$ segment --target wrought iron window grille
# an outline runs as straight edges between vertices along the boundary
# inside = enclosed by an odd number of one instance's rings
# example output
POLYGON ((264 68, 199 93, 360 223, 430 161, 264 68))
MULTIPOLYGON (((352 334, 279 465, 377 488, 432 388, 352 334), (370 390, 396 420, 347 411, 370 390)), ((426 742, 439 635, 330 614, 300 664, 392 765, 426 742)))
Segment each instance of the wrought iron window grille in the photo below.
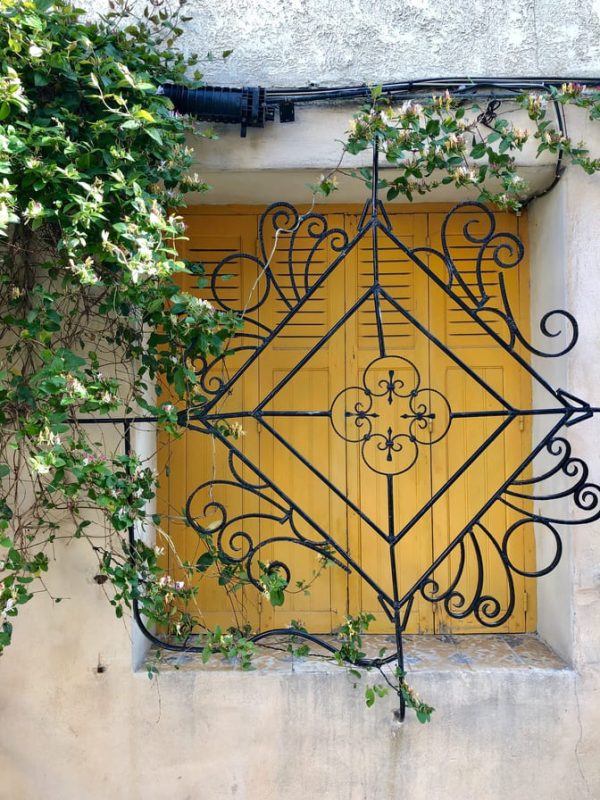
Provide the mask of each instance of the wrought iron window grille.
MULTIPOLYGON (((577 343, 579 326, 567 310, 551 310, 539 322, 541 336, 555 340, 562 332, 556 325, 562 321, 568 340, 557 352, 544 352, 527 340, 514 319, 502 271, 519 267, 525 248, 516 234, 498 231, 494 213, 476 201, 461 202, 447 214, 441 229, 441 250, 426 246, 410 247, 394 234, 389 216, 378 196, 378 151, 374 146, 372 190, 352 238, 341 228, 328 228, 326 217, 312 210, 303 216, 287 202, 270 204, 259 220, 259 255, 240 253, 227 255, 213 270, 210 287, 214 305, 223 310, 232 310, 221 292, 219 278, 237 258, 263 273, 258 297, 245 310, 245 325, 234 350, 246 359, 231 376, 222 371, 222 357, 201 364, 199 378, 207 402, 181 411, 178 423, 190 432, 212 436, 228 452, 228 474, 200 483, 188 497, 186 508, 187 525, 202 537, 211 536, 223 560, 245 565, 250 584, 262 593, 257 566, 263 548, 285 542, 322 554, 347 573, 354 572, 375 591, 383 612, 393 625, 396 649, 386 657, 357 660, 355 666, 379 668, 394 664, 404 673, 403 638, 416 596, 442 605, 448 616, 459 619, 472 615, 483 627, 498 628, 512 615, 515 605, 514 575, 540 578, 555 569, 562 554, 561 525, 580 525, 600 518, 600 487, 589 481, 588 466, 573 454, 563 431, 600 413, 599 408, 548 382, 516 348, 544 358, 564 357, 577 343), (298 500, 291 497, 222 430, 223 420, 253 420, 363 519, 366 514, 279 432, 274 423, 278 417, 326 418, 337 435, 359 451, 363 463, 385 482, 388 501, 386 525, 370 524, 388 547, 392 592, 385 590, 333 534, 309 515, 298 500), (391 243, 447 297, 549 397, 549 405, 518 409, 386 290, 379 277, 379 242, 391 243), (449 543, 408 590, 400 592, 398 546, 408 532, 511 424, 526 417, 548 418, 548 428, 518 465, 502 478, 501 484, 461 529, 453 532, 449 543), (368 234, 372 244, 372 272, 368 287, 291 370, 254 408, 220 410, 221 401, 351 252, 368 234), (343 387, 324 409, 271 410, 268 403, 353 316, 370 304, 376 328, 377 352, 356 386, 343 387), (489 417, 499 422, 492 432, 402 528, 394 518, 394 498, 404 474, 410 471, 424 448, 434 448, 460 420, 489 417), (388 353, 382 304, 413 326, 496 402, 496 409, 465 410, 453 407, 436 386, 426 386, 416 366, 407 356, 388 353), (290 232, 290 251, 300 224, 305 225, 313 244, 300 274, 290 258, 288 275, 291 291, 284 291, 269 263, 267 233, 290 232), (508 548, 513 535, 527 524, 549 533, 555 548, 550 562, 527 571, 512 562, 508 548), (474 230, 472 218, 463 224, 463 236, 477 251, 474 283, 466 281, 448 246, 447 227, 457 212, 473 211, 485 221, 486 231, 474 230), (218 485, 235 486, 260 500, 260 513, 232 515, 212 496, 218 485), (486 590, 481 544, 484 539, 501 561, 508 590, 505 603, 486 590), (481 520, 494 503, 502 503, 517 513, 518 519, 497 539, 481 520), (257 311, 275 293, 286 308, 281 321, 272 328, 258 319, 257 311), (465 597, 458 588, 470 547, 479 571, 472 597, 465 597), (258 541, 245 528, 246 517, 261 518, 281 527, 282 533, 258 541), (482 264, 484 253, 490 254, 498 271, 499 299, 495 305, 488 294, 482 264), (326 241, 334 257, 317 277, 310 269, 315 256, 326 241), (434 571, 452 555, 456 561, 449 584, 441 586, 434 571), (196 505, 207 490, 211 510, 221 515, 218 526, 202 527, 208 504, 196 505), (555 502, 571 502, 572 517, 557 513, 555 502), (432 257, 445 266, 442 278, 425 261, 432 257), (503 321, 503 336, 489 321, 491 317, 503 321), (536 458, 543 455, 547 462, 543 470, 536 471, 536 458), (559 489, 545 488, 557 477, 564 483, 559 489), (393 409, 394 424, 389 424, 385 408, 393 409), (536 504, 536 510, 521 507, 522 500, 536 504), (429 421, 436 419, 435 436, 429 432, 429 421), (374 379, 374 367, 388 377, 374 379)), ((329 640, 309 631, 274 628, 251 636, 255 643, 292 634, 334 655, 341 651, 329 640)), ((152 642, 170 650, 199 651, 199 646, 162 641, 145 626, 136 604, 133 611, 139 627, 152 642)), ((126 449, 131 450, 131 423, 151 421, 150 417, 123 419, 126 449)), ((270 564, 290 582, 290 566, 279 560, 270 564)), ((399 718, 404 717, 404 701, 400 695, 399 718)))

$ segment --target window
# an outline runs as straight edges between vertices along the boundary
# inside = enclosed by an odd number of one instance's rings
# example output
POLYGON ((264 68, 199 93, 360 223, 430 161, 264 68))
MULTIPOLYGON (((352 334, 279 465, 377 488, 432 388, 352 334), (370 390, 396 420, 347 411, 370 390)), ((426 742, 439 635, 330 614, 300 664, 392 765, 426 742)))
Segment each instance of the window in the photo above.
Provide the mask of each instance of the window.
MULTIPOLYGON (((253 564, 282 561, 292 569, 285 605, 273 607, 252 587, 229 598, 214 578, 202 581, 198 602, 208 625, 229 626, 242 616, 259 629, 280 628, 299 618, 310 631, 330 632, 347 613, 370 612, 376 616, 372 632, 391 632, 394 628, 371 582, 391 594, 389 531, 401 536, 395 548, 401 594, 410 590, 531 449, 530 419, 522 415, 508 423, 495 414, 503 397, 517 410, 531 407, 530 377, 381 229, 378 242, 380 284, 405 315, 384 298, 380 316, 387 351, 382 359, 373 297, 361 302, 373 281, 373 240, 369 231, 296 311, 211 411, 229 425, 240 424, 245 434, 234 444, 248 461, 233 460, 240 481, 232 473, 227 449, 199 429, 161 444, 162 470, 168 462, 171 473, 160 498, 162 514, 179 515, 191 496, 189 512, 202 528, 213 529, 228 554, 239 559, 251 545, 259 545, 253 564), (318 553, 286 539, 321 540, 311 521, 328 532, 352 558, 350 573, 336 566, 320 571, 318 553), (250 491, 260 483, 253 464, 306 513, 286 520, 280 496, 269 488, 250 491), (395 486, 393 508, 387 501, 390 480, 395 486), (473 409, 488 411, 490 416, 467 417, 473 409), (259 408, 266 416, 239 416, 259 408)), ((280 234, 275 251, 271 216, 265 220, 261 255, 260 212, 248 207, 189 209, 185 257, 204 264, 209 284, 198 293, 207 299, 238 310, 247 309, 248 321, 232 356, 216 363, 204 378, 208 396, 252 357, 257 341, 278 326, 304 294, 338 257, 342 234, 332 234, 315 247, 317 229, 303 223, 293 235, 280 234), (272 253, 271 268, 275 280, 264 303, 267 282, 264 276, 257 282, 259 263, 272 253)), ((464 564, 455 590, 464 596, 463 611, 477 592, 495 596, 505 608, 514 589, 514 612, 495 632, 535 630, 535 596, 526 577, 514 573, 510 585, 497 544, 519 513, 497 501, 464 540, 464 564)), ((408 248, 424 248, 420 256, 441 280, 447 280, 447 267, 428 249, 442 251, 441 232, 450 207, 395 208, 388 218, 391 232, 408 248)), ((469 231, 483 233, 488 220, 470 206, 450 217, 444 241, 465 282, 453 289, 468 305, 478 293, 477 260, 480 248, 464 234, 465 222, 476 218, 469 231)), ((457 594, 453 617, 417 592, 408 620, 407 633, 473 632, 485 630, 471 614, 463 620, 457 594)), ((526 336, 528 328, 528 275, 525 261, 502 272, 513 315, 526 336)), ((168 526, 180 559, 195 563, 205 547, 195 532, 173 517, 168 526)), ((534 569, 535 557, 532 526, 524 526, 511 540, 510 561, 524 571, 534 569)), ((355 236, 360 229, 360 209, 326 207, 327 227, 355 236)), ((500 301, 499 269, 490 246, 482 254, 481 277, 492 306, 500 301)), ((430 577, 445 589, 456 579, 462 548, 455 547, 430 577)), ((524 236, 522 219, 501 213, 495 216, 499 230, 524 236)), ((504 320, 489 310, 480 316, 502 339, 509 335, 504 320)), ((185 288, 193 291, 195 279, 186 275, 185 288)))

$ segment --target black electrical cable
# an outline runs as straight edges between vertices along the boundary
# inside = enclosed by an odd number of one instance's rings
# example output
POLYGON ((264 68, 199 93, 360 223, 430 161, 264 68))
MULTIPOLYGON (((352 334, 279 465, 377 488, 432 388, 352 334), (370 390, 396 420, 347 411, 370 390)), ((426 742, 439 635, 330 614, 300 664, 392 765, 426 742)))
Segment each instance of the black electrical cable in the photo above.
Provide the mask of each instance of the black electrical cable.
MULTIPOLYGON (((470 90, 499 89, 516 93, 534 89, 543 90, 551 86, 558 87, 565 83, 600 85, 600 78, 594 77, 532 77, 471 78, 463 77, 452 78, 418 79, 401 82, 381 83, 381 93, 387 96, 410 95, 427 91, 443 91, 447 89, 455 94, 461 94, 470 90)), ((274 88, 266 90, 266 104, 274 104, 284 101, 293 102, 308 102, 322 100, 360 99, 369 97, 372 87, 366 84, 337 87, 317 87, 313 86, 294 88, 274 88)))

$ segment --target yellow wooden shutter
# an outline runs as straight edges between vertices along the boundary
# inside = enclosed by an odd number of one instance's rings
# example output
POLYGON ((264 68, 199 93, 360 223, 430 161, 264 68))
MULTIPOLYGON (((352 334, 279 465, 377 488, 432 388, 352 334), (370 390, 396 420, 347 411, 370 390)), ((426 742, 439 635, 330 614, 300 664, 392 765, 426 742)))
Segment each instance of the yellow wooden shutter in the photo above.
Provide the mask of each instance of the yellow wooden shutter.
MULTIPOLYGON (((531 420, 527 417, 516 419, 493 440, 504 419, 500 417, 454 420, 443 448, 437 447, 432 454, 432 493, 436 492, 488 440, 492 442, 433 508, 433 553, 436 558, 467 524, 507 477, 530 452, 531 420)), ((465 365, 516 408, 531 408, 531 386, 510 356, 497 345, 465 311, 434 284, 430 284, 430 329, 465 365)), ((455 590, 464 596, 464 603, 454 602, 451 607, 458 612, 466 610, 471 602, 480 571, 477 566, 477 545, 481 550, 484 580, 483 592, 501 600, 504 608, 509 599, 508 586, 500 554, 485 531, 498 543, 509 525, 517 519, 516 513, 497 501, 470 534, 465 537, 466 570, 455 590)), ((458 364, 432 344, 430 348, 430 381, 446 396, 453 410, 498 410, 501 404, 458 364)), ((479 249, 464 237, 464 222, 478 217, 470 208, 463 214, 455 214, 448 228, 447 239, 452 259, 462 274, 469 290, 477 296, 476 261, 479 249)), ((502 271, 515 318, 526 336, 528 331, 528 285, 527 264, 523 262, 516 268, 502 271)), ((522 631, 534 624, 534 592, 529 591, 529 610, 525 594, 530 581, 514 573, 515 611, 509 620, 495 631, 522 631)), ((449 617, 441 603, 436 608, 436 632, 481 632, 481 626, 472 613, 463 620, 449 617)), ((491 306, 500 307, 499 268, 493 261, 493 247, 488 247, 482 261, 482 273, 491 306)), ((511 551, 514 563, 522 569, 532 569, 534 561, 533 535, 526 525, 511 551)), ((435 577, 441 587, 449 586, 456 573, 460 550, 456 548, 436 572, 435 577)), ((432 248, 441 249, 440 233, 445 214, 430 214, 430 239, 432 248)), ((483 311, 481 317, 501 338, 508 339, 508 328, 498 315, 483 311)), ((496 214, 498 230, 524 235, 514 215, 496 214)), ((458 286, 453 290, 471 309, 474 305, 465 289, 458 286)), ((433 258, 431 267, 441 277, 445 267, 433 258)), ((485 221, 480 216, 480 231, 485 230, 485 221)))
MULTIPOLYGON (((385 482, 363 463, 359 447, 338 437, 326 418, 276 417, 276 411, 326 410, 340 391, 360 384, 365 369, 379 355, 371 300, 320 348, 317 343, 371 283, 372 241, 367 235, 280 333, 219 406, 220 411, 255 408, 276 387, 275 395, 261 406, 267 414, 263 428, 252 420, 244 420, 245 434, 238 447, 316 522, 331 533, 368 574, 390 592, 389 546, 376 530, 387 533, 389 514, 385 482), (288 376, 308 353, 312 354, 294 377, 288 376), (326 477, 323 483, 311 466, 326 477), (300 454, 298 460, 286 442, 300 454)), ((384 302, 382 314, 388 352, 393 356, 405 356, 419 371, 421 384, 446 394, 452 408, 495 410, 498 402, 446 352, 409 322, 414 317, 487 384, 523 409, 529 406, 531 389, 527 380, 465 313, 380 231, 378 243, 382 286, 407 312, 406 318, 384 302)), ((529 452, 530 420, 515 421, 416 524, 409 525, 421 507, 498 428, 498 418, 455 420, 447 437, 431 448, 422 447, 415 466, 395 478, 394 529, 407 531, 395 549, 401 592, 409 590, 497 487, 501 478, 529 452)), ((377 616, 371 631, 392 631, 372 588, 360 576, 332 567, 313 580, 320 567, 314 552, 280 541, 261 550, 262 562, 282 560, 293 568, 285 606, 274 609, 253 587, 229 599, 215 578, 202 582, 197 604, 209 626, 238 624, 242 616, 261 629, 286 626, 295 618, 315 632, 332 631, 346 613, 369 611, 377 616), (312 582, 308 595, 302 587, 312 582)), ((197 485, 229 474, 224 452, 208 435, 191 431, 176 440, 161 439, 161 470, 170 464, 171 478, 162 482, 159 511, 174 515, 167 527, 180 559, 194 562, 205 548, 195 533, 183 525, 181 514, 187 498, 197 485)), ((208 279, 221 259, 236 252, 257 253, 258 214, 210 210, 188 211, 189 240, 183 255, 205 264, 208 279)), ((279 288, 252 318, 273 330, 305 288, 302 283, 307 254, 312 253, 308 285, 317 279, 336 256, 327 240, 315 253, 309 232, 303 229, 296 235, 291 263, 290 235, 282 234, 270 265, 279 288), (298 282, 290 280, 290 262, 298 282)), ((263 501, 232 487, 223 486, 197 494, 191 509, 203 526, 219 519, 218 502, 232 515, 257 514, 245 525, 256 543, 286 534, 285 525, 269 516, 279 498, 267 489, 263 501)), ((440 246, 440 228, 446 212, 421 207, 416 213, 391 213, 392 233, 408 246, 440 246)), ((416 594, 408 631, 417 633, 483 631, 474 617, 458 621, 416 594)), ((219 295, 226 305, 241 310, 253 289, 255 299, 261 290, 255 263, 233 259, 226 267, 231 279, 219 283, 219 295)), ((527 597, 528 580, 515 575, 515 614, 500 630, 529 630, 535 627, 534 592, 527 597)), ((506 283, 517 322, 527 331, 529 280, 524 262, 516 271, 505 270, 506 283)), ((457 265, 464 269, 468 282, 474 282, 474 247, 464 239, 459 215, 449 230, 448 241, 457 265)), ((482 556, 490 592, 506 598, 503 569, 493 544, 481 535, 482 556)), ((516 516, 497 502, 481 522, 498 538, 516 516)), ((525 532, 510 554, 515 563, 529 569, 534 561, 534 538, 525 532)), ((476 583, 475 552, 467 546, 467 566, 459 589, 467 599, 476 583)), ((358 215, 342 210, 328 214, 328 224, 356 233, 358 215)), ((442 588, 451 582, 459 555, 456 550, 433 575, 442 588)), ((497 292, 498 272, 488 256, 482 267, 491 295, 497 292)), ((243 350, 218 368, 232 375, 248 356, 243 350)), ((307 538, 320 539, 307 521, 299 518, 295 521, 307 538)), ((501 214, 499 227, 517 231, 517 219, 501 214)), ((502 336, 502 320, 489 314, 483 318, 502 336)), ((427 256, 431 269, 443 278, 443 266, 427 256)), ((180 573, 172 553, 169 568, 173 577, 180 573)), ((248 480, 254 477, 248 467, 240 466, 248 480)), ((198 293, 212 300, 209 286, 198 293)), ((267 235, 265 245, 269 254, 273 243, 267 235)), ((191 277, 185 277, 185 288, 193 288, 191 277)))

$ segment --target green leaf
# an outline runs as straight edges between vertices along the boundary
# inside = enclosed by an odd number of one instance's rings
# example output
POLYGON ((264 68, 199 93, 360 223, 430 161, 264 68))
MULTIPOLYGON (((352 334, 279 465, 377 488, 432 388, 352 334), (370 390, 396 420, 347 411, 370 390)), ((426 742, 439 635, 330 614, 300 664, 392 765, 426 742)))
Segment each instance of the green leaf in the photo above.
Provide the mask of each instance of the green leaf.
POLYGON ((214 564, 215 560, 212 554, 207 552, 203 554, 197 559, 196 564, 196 569, 201 572, 205 572, 214 564))
POLYGON ((184 396, 186 389, 186 378, 184 369, 181 367, 176 367, 173 377, 173 381, 174 387, 179 396, 184 396))
POLYGON ((162 146, 163 144, 163 140, 159 131, 157 128, 148 128, 144 130, 148 136, 162 146))
POLYGON ((283 589, 275 588, 270 590, 269 595, 269 599, 272 606, 275 607, 282 606, 285 601, 285 597, 283 589))
POLYGON ((155 122, 155 118, 151 113, 144 109, 140 109, 135 112, 135 117, 142 120, 146 122, 153 123, 155 122))

